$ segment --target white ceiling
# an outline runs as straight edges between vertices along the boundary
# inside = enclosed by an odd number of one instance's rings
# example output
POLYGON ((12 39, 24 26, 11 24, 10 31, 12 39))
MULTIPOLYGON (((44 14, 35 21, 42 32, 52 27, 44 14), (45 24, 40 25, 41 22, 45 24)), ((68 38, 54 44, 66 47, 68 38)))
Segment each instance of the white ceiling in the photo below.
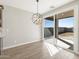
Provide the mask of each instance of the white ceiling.
MULTIPOLYGON (((3 3, 3 4, 11 6, 18 8, 20 8, 24 10, 30 11, 31 12, 36 13, 36 0, 2 0, 3 3)), ((41 14, 46 12, 50 10, 58 7, 63 5, 72 1, 75 1, 73 0, 39 0, 39 13, 41 13, 41 14), (54 6, 54 8, 49 8, 52 6, 54 6)), ((0 1, 1 1, 1 0, 0 0, 0 1)))

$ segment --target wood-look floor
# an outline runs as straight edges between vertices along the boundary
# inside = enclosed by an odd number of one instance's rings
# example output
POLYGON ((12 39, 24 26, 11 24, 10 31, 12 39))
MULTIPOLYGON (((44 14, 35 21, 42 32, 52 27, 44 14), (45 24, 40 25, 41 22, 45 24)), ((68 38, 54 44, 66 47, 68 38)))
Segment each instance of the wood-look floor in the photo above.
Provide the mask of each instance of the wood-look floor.
POLYGON ((38 41, 40 42, 37 42, 25 45, 13 48, 2 51, 4 52, 2 53, 10 57, 9 59, 79 59, 79 56, 71 53, 69 52, 54 46, 48 43, 42 41, 38 41))

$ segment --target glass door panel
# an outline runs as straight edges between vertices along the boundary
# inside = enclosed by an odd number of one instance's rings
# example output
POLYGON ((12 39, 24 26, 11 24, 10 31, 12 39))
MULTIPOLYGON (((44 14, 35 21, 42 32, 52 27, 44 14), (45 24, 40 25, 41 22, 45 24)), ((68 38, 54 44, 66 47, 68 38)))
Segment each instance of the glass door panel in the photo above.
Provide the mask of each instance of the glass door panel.
POLYGON ((73 50, 74 44, 73 42, 74 38, 74 30, 73 32, 74 26, 74 11, 72 10, 64 12, 63 12, 56 15, 56 21, 57 19, 56 23, 57 22, 56 26, 57 28, 56 27, 57 33, 56 37, 57 39, 57 45, 63 48, 73 50))
POLYGON ((44 18, 44 39, 49 40, 50 38, 51 40, 54 34, 53 33, 54 22, 53 17, 54 16, 49 16, 49 17, 44 18))

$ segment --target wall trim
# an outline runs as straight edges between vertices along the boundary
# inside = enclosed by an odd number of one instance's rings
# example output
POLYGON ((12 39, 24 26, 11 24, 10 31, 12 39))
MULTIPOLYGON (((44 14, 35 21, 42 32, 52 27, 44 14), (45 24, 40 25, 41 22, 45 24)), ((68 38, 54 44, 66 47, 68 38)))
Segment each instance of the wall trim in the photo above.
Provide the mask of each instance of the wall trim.
POLYGON ((17 47, 20 46, 27 44, 30 44, 36 42, 41 41, 41 38, 40 40, 37 40, 30 42, 25 43, 21 43, 16 45, 9 46, 7 47, 3 47, 3 51, 4 50, 17 47))

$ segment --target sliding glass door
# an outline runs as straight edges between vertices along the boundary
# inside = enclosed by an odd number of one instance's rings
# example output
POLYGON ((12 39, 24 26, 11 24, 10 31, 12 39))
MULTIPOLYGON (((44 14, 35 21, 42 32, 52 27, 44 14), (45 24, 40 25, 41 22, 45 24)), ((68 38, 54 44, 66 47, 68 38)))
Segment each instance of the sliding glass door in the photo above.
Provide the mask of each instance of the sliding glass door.
POLYGON ((63 12, 56 15, 56 20, 55 18, 56 22, 56 26, 55 24, 56 28, 56 34, 57 32, 56 36, 57 40, 57 45, 63 48, 73 50, 74 44, 73 40, 74 42, 74 10, 70 10, 70 11, 63 12))
POLYGON ((53 17, 46 17, 44 20, 44 38, 47 40, 52 38, 54 34, 53 33, 54 22, 53 17))

